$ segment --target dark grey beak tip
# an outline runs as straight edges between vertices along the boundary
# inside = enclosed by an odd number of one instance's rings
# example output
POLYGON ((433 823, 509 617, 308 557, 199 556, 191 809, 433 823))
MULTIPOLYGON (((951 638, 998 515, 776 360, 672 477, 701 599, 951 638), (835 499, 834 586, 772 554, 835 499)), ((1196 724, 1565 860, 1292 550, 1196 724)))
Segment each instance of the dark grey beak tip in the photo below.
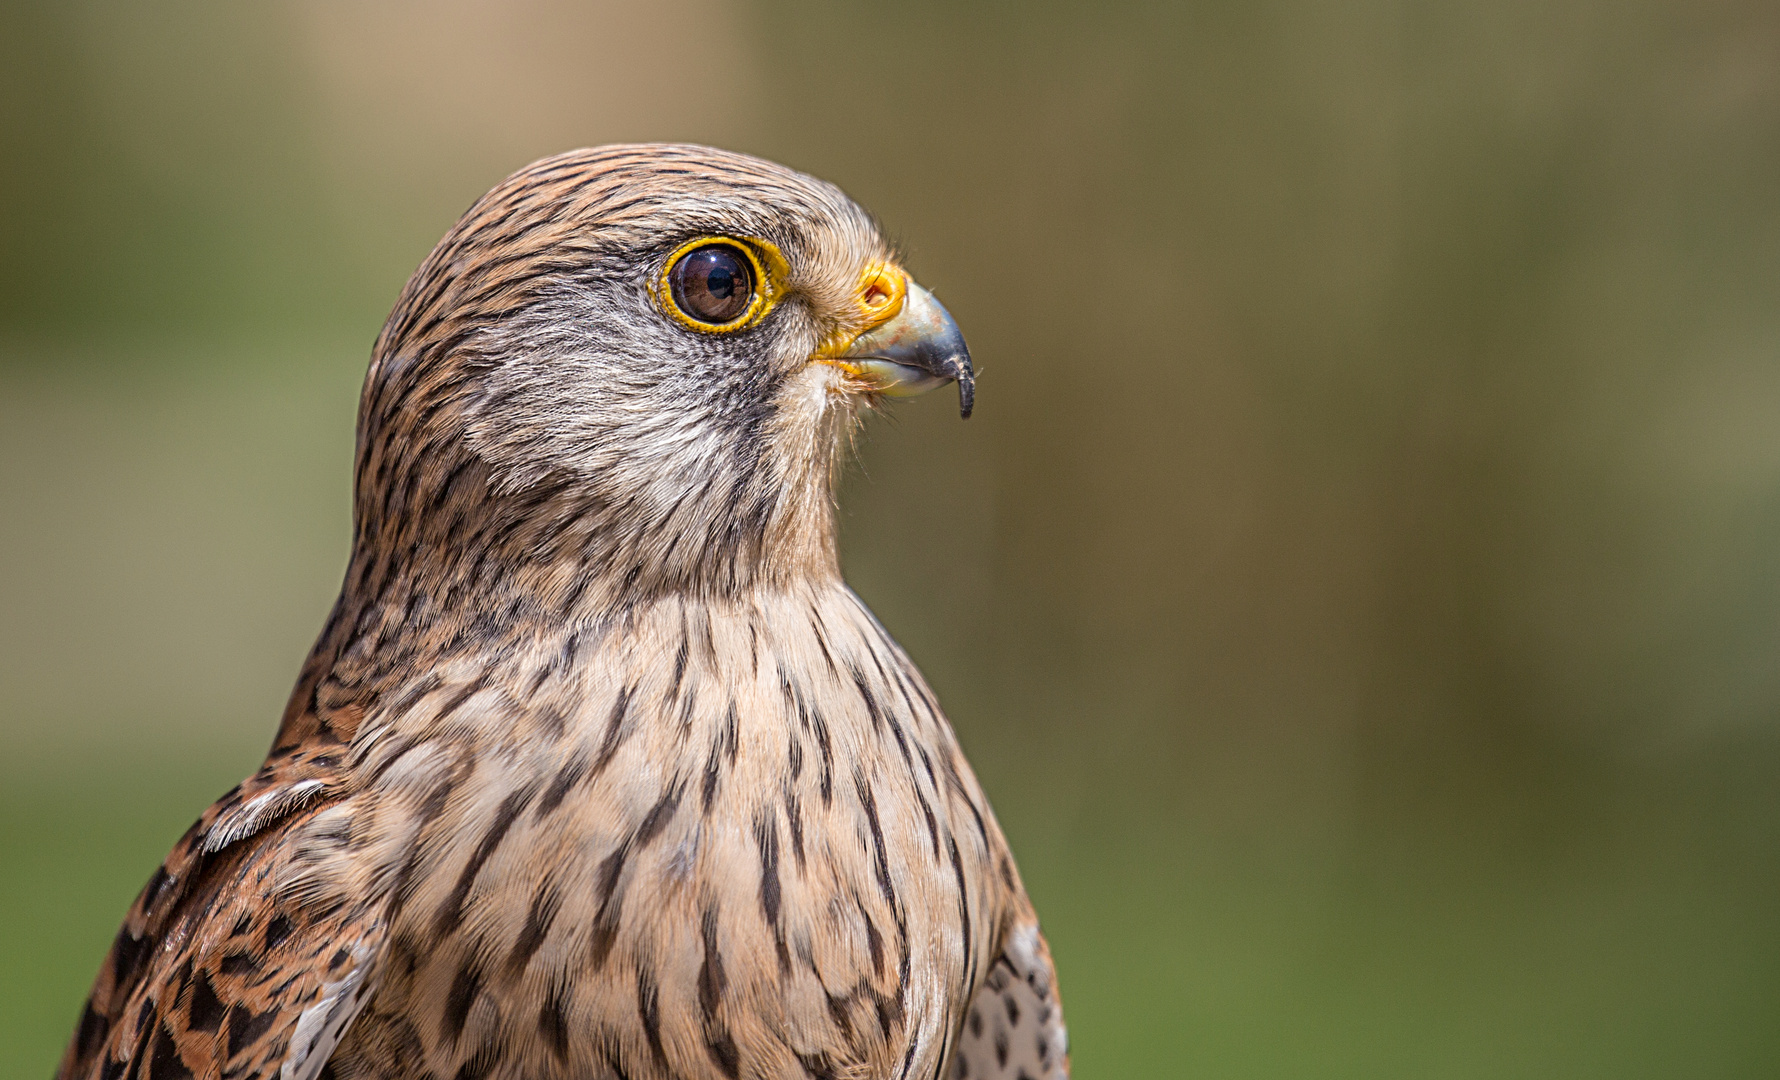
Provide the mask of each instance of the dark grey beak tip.
POLYGON ((955 359, 952 363, 952 375, 958 386, 961 419, 970 419, 974 405, 974 371, 967 357, 961 361, 955 359))

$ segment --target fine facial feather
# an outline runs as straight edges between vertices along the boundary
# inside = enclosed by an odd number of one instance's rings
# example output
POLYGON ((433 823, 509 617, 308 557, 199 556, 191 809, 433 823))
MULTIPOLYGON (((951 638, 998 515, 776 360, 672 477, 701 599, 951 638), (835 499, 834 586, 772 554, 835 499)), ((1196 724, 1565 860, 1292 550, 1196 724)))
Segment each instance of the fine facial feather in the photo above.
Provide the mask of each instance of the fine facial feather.
POLYGON ((518 172, 474 205, 411 279, 376 346, 361 403, 353 555, 340 598, 302 674, 267 768, 205 815, 132 911, 59 1076, 246 1076, 335 1077, 812 1077, 1065 1076, 1051 965, 1003 838, 937 704, 909 660, 841 581, 833 540, 832 481, 837 453, 871 391, 815 355, 872 325, 857 296, 862 268, 894 260, 869 217, 834 187, 760 160, 695 146, 624 146, 563 154, 518 172), (669 254, 704 235, 762 243, 782 257, 779 304, 758 324, 726 334, 692 331, 664 314, 655 284, 669 254), (232 1012, 206 1030, 211 998, 252 1008, 257 1042, 232 1045, 249 1024, 232 1012), (251 947, 233 930, 289 924, 288 937, 251 947), (1004 1019, 985 1039, 965 1018, 993 1006, 1004 1019))

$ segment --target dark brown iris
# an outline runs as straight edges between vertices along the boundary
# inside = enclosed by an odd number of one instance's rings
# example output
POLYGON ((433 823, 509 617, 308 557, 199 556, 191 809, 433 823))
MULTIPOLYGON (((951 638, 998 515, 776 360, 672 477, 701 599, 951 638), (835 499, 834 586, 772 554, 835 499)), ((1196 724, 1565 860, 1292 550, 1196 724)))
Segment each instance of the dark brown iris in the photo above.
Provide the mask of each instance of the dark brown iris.
POLYGON ((711 244, 686 253, 669 271, 669 282, 674 302, 686 315, 699 322, 715 325, 725 324, 740 318, 748 309, 754 293, 753 271, 750 262, 742 252, 728 244, 711 244))

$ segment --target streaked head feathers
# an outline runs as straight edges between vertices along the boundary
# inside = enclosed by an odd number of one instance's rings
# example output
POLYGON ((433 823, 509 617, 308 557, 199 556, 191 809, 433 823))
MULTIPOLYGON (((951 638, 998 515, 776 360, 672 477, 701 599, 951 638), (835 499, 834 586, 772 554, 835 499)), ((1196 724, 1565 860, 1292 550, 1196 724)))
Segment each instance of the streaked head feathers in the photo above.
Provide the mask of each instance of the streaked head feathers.
POLYGON ((881 389, 861 367, 821 361, 880 322, 887 291, 873 281, 907 281, 871 217, 833 185, 757 158, 694 146, 633 145, 583 150, 548 158, 516 173, 477 201, 409 281, 378 342, 361 407, 357 513, 360 549, 448 555, 474 501, 532 553, 576 544, 638 588, 728 589, 757 578, 836 573, 829 503, 835 453, 860 408, 881 389), (705 333, 672 310, 662 285, 669 261, 707 238, 739 242, 767 280, 771 310, 737 328, 705 333))

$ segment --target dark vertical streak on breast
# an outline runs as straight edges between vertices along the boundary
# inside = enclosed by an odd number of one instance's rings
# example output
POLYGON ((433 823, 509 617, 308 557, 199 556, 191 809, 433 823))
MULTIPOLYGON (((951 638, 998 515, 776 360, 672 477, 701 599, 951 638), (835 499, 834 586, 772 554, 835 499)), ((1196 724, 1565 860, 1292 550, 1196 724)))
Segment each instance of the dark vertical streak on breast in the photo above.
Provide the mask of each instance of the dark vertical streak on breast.
POLYGON ((714 1061, 725 1075, 732 1080, 738 1080, 740 1073, 739 1051, 732 1037, 725 1031, 720 1030, 706 1043, 714 1061))
POLYGON ((679 784, 676 780, 630 835, 623 840, 600 865, 596 887, 601 901, 590 932, 589 959, 596 968, 603 965, 616 939, 622 905, 622 891, 618 888, 628 857, 645 847, 659 835, 676 810, 679 796, 679 784))
POLYGON ((811 721, 817 740, 821 761, 821 772, 819 785, 820 795, 825 807, 832 804, 834 763, 831 737, 825 720, 819 711, 812 705, 810 711, 811 721))
POLYGON ((555 984, 551 988, 541 1008, 538 1022, 539 1034, 559 1062, 566 1063, 568 1058, 570 1031, 566 1014, 565 989, 561 984, 555 984))
POLYGON ((707 669, 714 671, 717 667, 717 656, 713 630, 709 613, 700 607, 698 617, 699 642, 702 648, 707 669))
POLYGON ((683 739, 691 734, 695 710, 696 696, 696 688, 690 685, 685 692, 680 718, 680 734, 683 739))
POLYGON ((651 808, 637 828, 635 843, 638 847, 646 846, 661 833, 676 811, 683 783, 683 779, 675 779, 668 786, 658 801, 651 808))
MULTIPOLYGON (((442 813, 457 785, 470 776, 474 769, 474 758, 465 753, 454 763, 451 773, 434 788, 420 806, 416 819, 424 826, 442 813)), ((414 875, 429 846, 426 842, 416 842, 411 847, 407 858, 397 876, 393 891, 392 912, 402 910, 418 882, 414 875)))
POLYGON ((655 1061, 664 1072, 667 1068, 660 1028, 659 992, 647 967, 638 969, 637 980, 638 1014, 644 1030, 645 1036, 655 1061))
POLYGON ((724 763, 734 764, 738 750, 738 738, 739 724, 735 701, 730 701, 723 724, 712 744, 706 766, 702 794, 703 814, 709 815, 713 806, 716 792, 724 763))
POLYGON ((686 670, 689 654, 689 643, 685 636, 684 624, 681 639, 676 649, 673 671, 666 697, 668 701, 673 701, 678 697, 686 670))
POLYGON ((949 752, 946 757, 942 758, 941 765, 947 776, 947 786, 951 788, 959 800, 963 802, 972 814, 976 830, 983 849, 986 854, 992 852, 994 848, 989 839, 983 815, 959 773, 954 759, 949 752))
POLYGON ((811 605, 809 609, 811 622, 814 632, 815 639, 824 661, 830 673, 838 677, 839 669, 833 657, 827 642, 828 632, 826 625, 815 605, 811 605))
POLYGON ((769 926, 776 927, 780 916, 781 889, 778 871, 779 860, 776 821, 770 812, 757 820, 755 832, 761 866, 759 899, 763 915, 769 926))
POLYGON ((626 733, 624 723, 629 705, 634 695, 634 687, 626 686, 620 689, 613 706, 598 755, 592 766, 590 775, 597 777, 610 762, 626 733))
POLYGON ((783 797, 788 827, 792 843, 792 849, 800 873, 806 871, 807 867, 801 807, 798 797, 788 783, 783 793, 783 797))
POLYGON ((473 696, 487 686, 487 676, 483 675, 458 688, 440 707, 434 719, 434 723, 441 723, 473 696))
POLYGON ((923 813, 926 826, 930 835, 931 849, 933 857, 937 863, 940 857, 940 845, 938 828, 935 816, 927 800, 918 788, 914 788, 914 793, 923 813))
POLYGON ((874 731, 878 730, 882 725, 880 706, 863 673, 856 668, 850 668, 851 677, 868 711, 869 717, 874 731))
POLYGON ((466 1023, 469 1010, 480 993, 482 977, 479 969, 473 959, 465 962, 456 975, 447 996, 442 1023, 445 1034, 454 1043, 460 1038, 466 1023))
POLYGON ((512 791, 497 809, 494 819, 462 870, 449 897, 439 910, 434 929, 437 935, 444 938, 453 931, 462 917, 464 903, 481 869, 509 831, 513 823, 529 803, 536 789, 528 786, 512 791))
POLYGON ((782 895, 779 871, 779 843, 776 819, 769 804, 767 811, 756 821, 756 836, 761 864, 759 900, 763 916, 773 937, 776 955, 781 973, 788 973, 791 966, 791 957, 780 920, 782 895))
POLYGON ((869 824, 873 849, 874 867, 880 888, 886 900, 894 911, 898 909, 898 902, 889 870, 886 844, 877 811, 876 801, 863 774, 855 773, 856 789, 869 824))
POLYGON ((535 820, 541 820, 555 811, 570 790, 575 787, 587 774, 590 765, 585 756, 577 752, 559 771, 539 802, 535 815, 535 820))
POLYGON ((969 894, 962 859, 954 837, 948 835, 947 844, 957 889, 965 973, 964 986, 974 986, 976 960, 972 946, 972 924, 969 907, 969 894))
POLYGON ((703 958, 698 979, 698 998, 701 1010, 707 1022, 715 1021, 717 1007, 727 987, 727 982, 722 959, 717 940, 718 912, 713 906, 704 911, 701 922, 701 933, 703 945, 703 958))
POLYGON ((561 897, 554 882, 546 880, 534 896, 524 925, 509 956, 506 966, 509 975, 516 975, 523 970, 547 936, 561 903, 561 897))

